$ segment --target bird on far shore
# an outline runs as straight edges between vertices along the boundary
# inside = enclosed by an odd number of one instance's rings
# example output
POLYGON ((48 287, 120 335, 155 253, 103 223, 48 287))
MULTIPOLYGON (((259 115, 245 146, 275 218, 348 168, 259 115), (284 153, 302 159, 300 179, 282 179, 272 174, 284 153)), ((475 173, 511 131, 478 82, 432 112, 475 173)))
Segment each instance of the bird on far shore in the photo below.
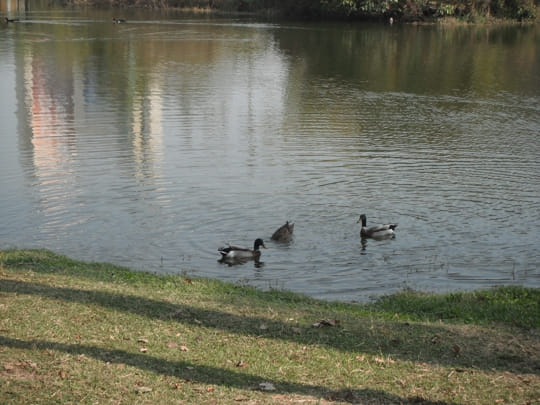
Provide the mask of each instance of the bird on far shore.
POLYGON ((121 19, 114 17, 112 19, 113 23, 119 24, 120 23, 126 23, 126 20, 125 19, 121 19))

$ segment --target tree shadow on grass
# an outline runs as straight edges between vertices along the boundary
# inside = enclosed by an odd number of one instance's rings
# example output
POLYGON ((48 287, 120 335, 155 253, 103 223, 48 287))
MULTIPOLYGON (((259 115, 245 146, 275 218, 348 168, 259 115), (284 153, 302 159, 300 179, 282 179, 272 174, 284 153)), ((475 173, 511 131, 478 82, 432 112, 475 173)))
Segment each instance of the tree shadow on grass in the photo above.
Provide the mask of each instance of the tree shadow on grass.
POLYGON ((84 355, 103 362, 118 364, 123 364, 163 375, 197 382, 205 384, 220 385, 241 389, 259 390, 259 383, 271 383, 277 390, 273 393, 306 395, 333 401, 337 400, 352 403, 421 403, 427 405, 444 405, 448 402, 431 401, 416 397, 404 398, 390 394, 380 390, 364 389, 331 390, 321 386, 293 383, 278 380, 270 381, 249 373, 243 373, 207 366, 203 366, 181 361, 170 361, 153 357, 145 354, 130 353, 122 350, 110 350, 94 346, 53 342, 42 340, 23 340, 0 336, 0 346, 26 350, 51 350, 66 353, 72 355, 84 355))
MULTIPOLYGON (((454 330, 450 332, 443 326, 389 322, 374 330, 372 322, 360 317, 350 322, 350 328, 314 328, 308 325, 298 334, 297 325, 261 317, 241 316, 217 310, 182 304, 178 304, 142 297, 108 292, 77 289, 3 279, 0 283, 0 292, 27 294, 86 304, 92 304, 123 311, 152 319, 172 320, 188 325, 196 325, 249 336, 263 336, 269 338, 287 340, 306 345, 318 344, 349 352, 364 352, 379 356, 381 352, 395 359, 451 366, 460 368, 465 367, 483 368, 487 370, 498 369, 509 372, 540 374, 538 355, 522 349, 522 345, 513 345, 503 340, 494 348, 478 334, 465 336, 454 330), (467 343, 475 339, 483 344, 475 344, 474 349, 467 352, 467 343), (259 327, 265 325, 264 331, 259 327), (360 347, 358 342, 364 342, 360 347)), ((531 350, 539 344, 536 340, 531 350)))

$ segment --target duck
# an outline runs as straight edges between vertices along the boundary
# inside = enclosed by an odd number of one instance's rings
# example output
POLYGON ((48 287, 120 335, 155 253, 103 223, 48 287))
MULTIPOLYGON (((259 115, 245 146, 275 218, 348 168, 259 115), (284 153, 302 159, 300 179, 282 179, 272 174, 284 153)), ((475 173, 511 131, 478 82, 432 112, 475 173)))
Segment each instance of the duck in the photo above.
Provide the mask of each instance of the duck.
POLYGON ((120 23, 126 23, 126 20, 125 19, 121 19, 114 17, 112 19, 113 23, 119 24, 120 23))
POLYGON ((260 247, 266 248, 265 244, 261 238, 257 238, 254 242, 253 249, 238 246, 230 245, 218 248, 218 252, 222 255, 221 260, 238 261, 254 260, 258 261, 261 255, 260 247))
POLYGON ((294 228, 294 223, 289 223, 289 221, 286 221, 286 223, 280 227, 275 231, 271 237, 272 240, 280 242, 289 242, 292 236, 294 228))
POLYGON ((365 214, 362 214, 357 222, 358 223, 362 222, 361 235, 362 238, 372 238, 377 239, 392 238, 396 236, 394 232, 398 225, 396 224, 389 224, 377 225, 367 228, 367 218, 365 214))
POLYGON ((8 23, 13 23, 19 21, 16 19, 11 19, 7 17, 5 17, 5 22, 8 23))

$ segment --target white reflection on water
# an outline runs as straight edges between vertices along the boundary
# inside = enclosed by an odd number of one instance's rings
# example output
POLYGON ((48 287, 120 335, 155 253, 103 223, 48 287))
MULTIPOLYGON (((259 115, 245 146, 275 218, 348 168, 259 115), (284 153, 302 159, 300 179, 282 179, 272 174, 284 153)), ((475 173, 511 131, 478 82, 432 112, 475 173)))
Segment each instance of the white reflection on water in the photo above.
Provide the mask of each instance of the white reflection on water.
POLYGON ((372 90, 364 87, 368 78, 347 79, 344 74, 313 74, 307 59, 281 48, 275 38, 284 35, 280 27, 260 24, 214 24, 142 21, 119 27, 78 19, 71 42, 65 32, 56 40, 50 24, 21 26, 20 47, 7 31, 0 32, 0 68, 11 85, 0 96, 2 107, 16 103, 16 109, 2 108, 8 134, 3 132, 2 177, 0 247, 45 247, 86 260, 110 261, 152 271, 195 274, 267 287, 282 287, 330 299, 357 300, 409 287, 431 290, 465 289, 501 283, 540 285, 538 231, 540 177, 538 141, 539 120, 538 97, 500 92, 485 95, 372 90), (257 236, 268 240, 261 268, 248 264, 230 267, 218 264, 217 247, 227 242, 251 245, 257 236), (399 222, 396 240, 360 242, 358 214, 367 213, 369 222, 399 222), (296 222, 295 237, 289 245, 272 244, 268 236, 287 219, 296 222), (44 34, 53 37, 53 41, 33 43, 44 34))

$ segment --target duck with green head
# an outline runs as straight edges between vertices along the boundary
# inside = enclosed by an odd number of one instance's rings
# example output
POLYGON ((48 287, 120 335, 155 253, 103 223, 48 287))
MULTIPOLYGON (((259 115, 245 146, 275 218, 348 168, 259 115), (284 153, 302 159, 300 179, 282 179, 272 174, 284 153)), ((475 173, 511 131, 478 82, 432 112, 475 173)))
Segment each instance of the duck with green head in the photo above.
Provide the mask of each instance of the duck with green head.
POLYGON ((249 248, 231 245, 220 247, 217 251, 222 255, 221 260, 226 261, 242 261, 253 260, 258 261, 261 255, 260 247, 266 248, 266 247, 262 239, 259 238, 254 241, 253 249, 249 249, 249 248))
POLYGON ((367 228, 367 218, 365 214, 362 214, 357 222, 358 223, 362 222, 361 235, 362 239, 363 238, 384 239, 396 237, 394 232, 398 225, 396 224, 389 224, 375 225, 367 228))

